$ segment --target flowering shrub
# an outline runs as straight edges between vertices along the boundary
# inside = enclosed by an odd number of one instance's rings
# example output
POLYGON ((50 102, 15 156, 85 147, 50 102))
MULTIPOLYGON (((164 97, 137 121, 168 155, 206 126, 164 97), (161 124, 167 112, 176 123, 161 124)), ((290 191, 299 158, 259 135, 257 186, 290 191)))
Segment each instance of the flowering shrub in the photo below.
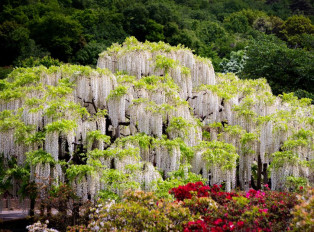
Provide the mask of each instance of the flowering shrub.
POLYGON ((233 192, 224 192, 221 190, 221 186, 215 185, 214 186, 210 188, 210 197, 217 202, 217 203, 222 204, 229 202, 233 197, 237 197, 238 195, 237 193, 233 192))
POLYGON ((271 191, 265 186, 263 191, 259 190, 257 191, 252 189, 247 192, 225 192, 221 190, 221 186, 206 186, 201 182, 196 182, 173 188, 169 192, 174 195, 177 201, 172 201, 168 199, 161 199, 154 193, 147 193, 140 191, 130 191, 125 194, 122 201, 117 203, 113 202, 108 202, 99 205, 95 208, 91 210, 90 221, 87 226, 73 226, 68 228, 68 232, 107 231, 168 231, 199 232, 228 232, 232 231, 249 232, 256 232, 287 231, 293 229, 296 231, 310 231, 313 221, 313 192, 309 193, 308 197, 303 199, 301 205, 295 208, 294 214, 295 218, 291 226, 291 222, 293 217, 292 210, 298 202, 296 193, 290 193, 271 191))
POLYGON ((237 196, 239 196, 235 193, 224 192, 221 190, 221 186, 215 185, 212 187, 206 186, 201 182, 197 182, 195 183, 188 183, 188 184, 184 186, 180 186, 176 188, 170 189, 169 193, 173 194, 177 200, 182 201, 185 199, 191 199, 192 197, 193 192, 196 192, 198 198, 199 197, 210 197, 218 203, 222 204, 223 203, 227 201, 232 199, 232 197, 237 196))
POLYGON ((133 192, 129 191, 124 195, 124 199, 122 202, 103 206, 102 204, 92 210, 93 213, 90 216, 91 222, 87 227, 92 231, 182 231, 183 225, 194 219, 191 214, 188 208, 183 207, 183 202, 172 202, 165 200, 160 200, 152 193, 146 193, 142 191, 137 191, 133 192))
POLYGON ((202 220, 196 220, 198 221, 194 221, 188 222, 188 223, 185 228, 184 231, 184 232, 195 231, 201 231, 205 232, 210 231, 207 228, 206 223, 202 220))
POLYGON ((27 228, 29 232, 44 232, 42 231, 47 232, 58 232, 58 230, 47 228, 49 226, 47 226, 49 222, 50 221, 45 221, 45 223, 42 223, 39 221, 35 223, 26 227, 26 230, 27 228))
POLYGON ((76 225, 74 226, 70 226, 67 228, 67 232, 90 232, 91 230, 84 225, 76 225))
POLYGON ((228 231, 284 231, 289 229, 289 224, 292 218, 290 211, 298 201, 294 193, 284 193, 272 191, 258 191, 251 189, 247 193, 243 192, 223 192, 220 186, 214 185, 213 187, 205 186, 199 183, 190 184, 169 190, 178 201, 183 201, 194 215, 201 215, 201 219, 195 221, 191 221, 185 225, 184 231, 209 231, 213 232, 228 231), (207 207, 199 203, 198 196, 204 196, 214 202, 213 207, 207 207), (194 204, 190 204, 192 199, 194 204))
POLYGON ((292 226, 294 231, 302 231, 307 232, 313 231, 314 227, 314 189, 312 188, 307 191, 302 195, 304 196, 298 195, 298 197, 300 200, 300 204, 296 206, 295 207, 293 213, 294 217, 292 222, 292 226))
POLYGON ((89 209, 92 203, 87 201, 83 203, 76 195, 72 189, 68 185, 62 184, 60 186, 52 188, 50 192, 50 196, 42 202, 47 209, 47 215, 41 215, 40 219, 43 220, 48 219, 50 223, 49 224, 55 228, 61 231, 65 231, 67 227, 71 225, 82 224, 87 224, 89 219, 88 216, 89 209), (53 214, 54 213, 50 212, 54 209, 58 212, 53 214))
POLYGON ((204 186, 202 182, 198 182, 194 183, 188 183, 188 184, 184 186, 180 186, 176 188, 171 189, 169 192, 169 193, 174 194, 175 198, 177 198, 177 200, 182 201, 185 199, 191 199, 192 197, 192 192, 196 192, 197 193, 197 197, 208 197, 210 188, 209 186, 204 186))

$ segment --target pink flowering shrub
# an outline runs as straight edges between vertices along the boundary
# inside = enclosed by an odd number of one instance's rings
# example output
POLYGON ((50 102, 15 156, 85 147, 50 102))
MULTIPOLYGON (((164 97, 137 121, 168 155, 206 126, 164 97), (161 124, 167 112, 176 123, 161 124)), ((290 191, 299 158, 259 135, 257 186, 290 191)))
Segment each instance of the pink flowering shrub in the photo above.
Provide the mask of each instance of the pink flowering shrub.
POLYGON ((193 221, 185 225, 184 232, 193 231, 208 231, 212 232, 233 231, 250 231, 254 232, 265 231, 285 231, 290 230, 289 225, 292 219, 291 210, 297 203, 297 199, 295 193, 285 193, 273 191, 258 191, 251 189, 247 192, 223 192, 220 186, 214 185, 213 187, 205 186, 200 182, 195 183, 190 183, 186 185, 171 189, 169 193, 173 194, 178 201, 183 201, 193 214, 201 216, 199 220, 193 221), (198 203, 197 199, 194 199, 195 204, 191 205, 190 199, 193 199, 193 195, 196 197, 206 197, 212 200, 216 203, 216 207, 211 207, 198 203))

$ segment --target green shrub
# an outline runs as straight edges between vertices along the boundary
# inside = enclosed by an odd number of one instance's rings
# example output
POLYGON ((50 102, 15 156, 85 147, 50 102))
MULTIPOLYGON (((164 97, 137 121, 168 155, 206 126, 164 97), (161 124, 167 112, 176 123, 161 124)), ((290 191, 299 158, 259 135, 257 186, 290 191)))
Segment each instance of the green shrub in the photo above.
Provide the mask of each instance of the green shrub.
POLYGON ((184 224, 193 219, 188 208, 183 207, 183 202, 173 202, 166 200, 160 200, 151 192, 146 193, 142 191, 136 191, 132 192, 130 191, 125 193, 123 202, 117 203, 100 204, 97 208, 92 209, 93 214, 90 215, 92 220, 88 226, 92 231, 182 231, 184 224))
POLYGON ((23 60, 18 61, 16 65, 18 67, 25 67, 23 68, 32 67, 40 66, 42 65, 48 68, 52 66, 61 66, 62 64, 63 63, 58 60, 59 59, 55 59, 49 56, 46 56, 42 58, 34 57, 30 57, 23 60))
MULTIPOLYGON (((8 75, 8 74, 12 72, 13 68, 10 66, 6 66, 4 67, 0 67, 0 79, 5 79, 8 75)), ((1 90, 1 86, 0 88, 1 90)))

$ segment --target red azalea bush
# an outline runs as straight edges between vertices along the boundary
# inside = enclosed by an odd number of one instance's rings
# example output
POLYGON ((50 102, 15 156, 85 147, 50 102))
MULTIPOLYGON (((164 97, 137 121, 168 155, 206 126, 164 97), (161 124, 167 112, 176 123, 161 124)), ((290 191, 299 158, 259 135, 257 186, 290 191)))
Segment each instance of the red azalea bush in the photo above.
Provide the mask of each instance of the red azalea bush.
POLYGON ((184 231, 184 232, 195 231, 199 231, 208 232, 207 226, 205 222, 201 220, 196 220, 198 221, 194 221, 188 222, 188 223, 185 228, 184 231))
POLYGON ((178 201, 182 201, 185 199, 191 199, 192 197, 193 192, 196 192, 197 197, 210 197, 218 203, 223 204, 221 203, 227 202, 233 198, 231 197, 238 196, 238 194, 234 193, 224 192, 221 190, 221 186, 215 185, 212 187, 206 186, 201 182, 197 182, 195 183, 188 183, 188 184, 184 186, 180 186, 176 188, 170 189, 169 193, 173 194, 178 201))
POLYGON ((233 231, 250 231, 254 232, 265 231, 285 231, 290 230, 289 225, 292 218, 291 210, 297 203, 297 199, 295 193, 285 193, 273 191, 257 191, 252 189, 247 192, 223 192, 220 186, 214 185, 213 187, 205 186, 201 181, 196 183, 190 183, 186 185, 171 189, 169 193, 173 194, 178 201, 183 201, 194 215, 200 215, 200 220, 192 221, 185 225, 184 232, 193 231, 208 231, 212 232, 233 231), (197 198, 201 199, 206 197, 212 200, 216 203, 215 207, 209 207, 214 204, 204 204, 204 200, 200 202, 197 198))
POLYGON ((208 197, 209 195, 210 187, 208 186, 204 186, 202 182, 198 182, 194 183, 188 183, 188 184, 184 186, 180 186, 176 188, 171 189, 169 192, 175 196, 177 200, 182 201, 185 199, 191 199, 192 197, 192 192, 196 192, 197 193, 197 197, 208 197))

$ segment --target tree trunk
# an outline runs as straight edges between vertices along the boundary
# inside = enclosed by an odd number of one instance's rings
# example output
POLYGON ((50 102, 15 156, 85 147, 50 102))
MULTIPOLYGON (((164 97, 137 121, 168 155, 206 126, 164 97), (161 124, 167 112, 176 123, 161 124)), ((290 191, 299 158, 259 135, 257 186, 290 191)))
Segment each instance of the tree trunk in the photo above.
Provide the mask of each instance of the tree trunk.
POLYGON ((51 203, 49 200, 47 203, 47 217, 50 218, 52 213, 52 210, 51 203))
POLYGON ((41 199, 40 206, 40 216, 43 217, 44 216, 45 206, 42 200, 41 199))
POLYGON ((59 204, 58 210, 61 216, 62 215, 65 219, 67 216, 67 204, 66 200, 61 200, 60 199, 59 204))
POLYGON ((262 170, 263 166, 260 155, 258 155, 258 162, 257 177, 257 189, 261 189, 262 172, 262 170))
POLYGON ((251 188, 255 189, 256 191, 256 187, 255 182, 252 174, 251 176, 251 188))
POLYGON ((239 167, 239 163, 236 167, 236 186, 241 188, 240 179, 239 174, 240 172, 239 167))
POLYGON ((72 221, 73 225, 76 225, 77 221, 79 217, 79 213, 80 203, 78 202, 73 202, 73 208, 72 217, 72 221))
POLYGON ((34 215, 35 208, 36 198, 30 198, 30 209, 29 213, 30 217, 33 217, 34 215))
POLYGON ((268 180, 267 169, 267 163, 264 163, 263 166, 263 183, 264 185, 268 184, 268 180))
POLYGON ((117 128, 115 128, 115 139, 118 139, 120 136, 120 127, 119 124, 117 128))

